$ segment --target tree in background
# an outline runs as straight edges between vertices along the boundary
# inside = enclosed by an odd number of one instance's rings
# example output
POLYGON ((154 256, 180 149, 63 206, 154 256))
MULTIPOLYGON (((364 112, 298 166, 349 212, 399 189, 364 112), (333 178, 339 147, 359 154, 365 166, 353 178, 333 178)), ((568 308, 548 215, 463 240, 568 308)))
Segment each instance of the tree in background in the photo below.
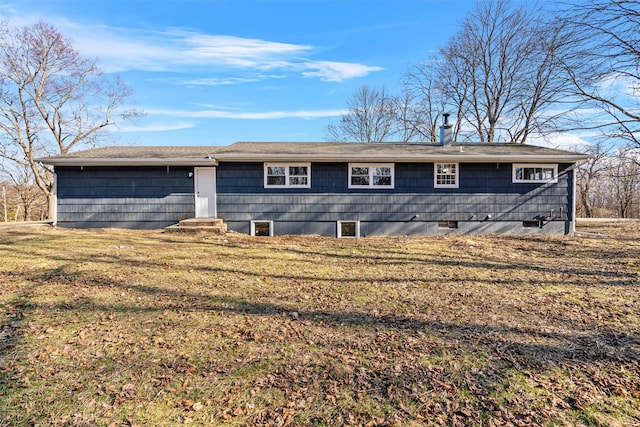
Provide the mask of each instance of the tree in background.
POLYGON ((595 199, 594 188, 599 180, 607 177, 607 171, 605 163, 608 157, 609 150, 601 141, 589 147, 582 148, 582 151, 591 156, 590 158, 580 164, 576 169, 577 201, 577 206, 578 216, 583 217, 590 218, 594 216, 594 207, 602 207, 602 203, 595 199))
POLYGON ((329 124, 325 130, 326 139, 330 141, 365 142, 379 142, 392 141, 409 142, 421 139, 430 132, 425 127, 426 110, 419 105, 414 92, 405 91, 401 96, 392 96, 384 86, 380 89, 366 85, 362 85, 347 102, 348 112, 343 115, 338 123, 329 124))
POLYGON ((2 186, 5 190, 6 198, 8 198, 8 203, 12 208, 13 216, 7 215, 7 218, 2 217, 5 221, 11 218, 13 222, 19 220, 24 221, 34 220, 39 221, 47 219, 48 211, 47 199, 40 190, 33 182, 33 176, 28 165, 13 163, 0 164, 0 182, 3 182, 2 186))
POLYGON ((406 142, 410 142, 427 138, 432 138, 436 136, 430 132, 433 130, 425 124, 430 123, 427 115, 428 111, 418 105, 419 100, 409 91, 404 91, 401 95, 395 98, 394 107, 395 132, 394 137, 394 141, 406 142))
POLYGON ((350 102, 348 111, 336 127, 353 139, 367 142, 380 141, 396 132, 391 131, 394 122, 413 130, 411 137, 436 142, 442 112, 450 112, 454 120, 454 139, 486 142, 502 141, 524 143, 533 135, 545 135, 557 129, 568 108, 565 104, 570 93, 571 82, 567 75, 567 68, 576 57, 570 56, 576 39, 565 28, 564 22, 526 3, 514 4, 505 0, 487 0, 477 4, 464 20, 460 29, 440 51, 438 55, 411 67, 403 78, 405 98, 411 100, 411 121, 396 120, 403 115, 390 112, 389 108, 393 103, 378 104, 379 108, 371 109, 363 108, 372 104, 361 90, 353 97, 359 102, 350 102), (371 138, 371 131, 373 118, 385 124, 384 138, 371 138), (555 108, 562 103, 564 108, 555 108))
POLYGON ((602 111, 605 117, 601 122, 591 123, 590 127, 602 129, 605 137, 619 139, 640 147, 640 0, 588 0, 569 4, 563 18, 570 26, 570 30, 580 42, 579 49, 575 50, 574 55, 580 61, 573 61, 573 65, 577 64, 581 66, 569 66, 573 85, 577 95, 602 111))
MULTIPOLYGON (((410 66, 403 78, 403 82, 404 90, 408 97, 413 102, 414 120, 411 125, 422 140, 434 143, 438 142, 439 134, 439 130, 442 120, 442 115, 448 108, 446 94, 446 88, 440 83, 440 79, 437 75, 438 62, 434 60, 410 66)), ((457 132, 460 127, 460 114, 454 118, 457 122, 453 129, 454 134, 452 139, 457 140, 457 132)), ((463 88, 465 86, 461 85, 457 87, 463 88)))
POLYGON ((461 29, 440 52, 438 75, 452 112, 460 116, 461 132, 470 134, 481 142, 496 142, 500 140, 524 144, 532 134, 543 135, 555 130, 561 115, 553 106, 566 99, 568 84, 563 65, 569 60, 562 60, 570 51, 572 39, 561 22, 550 18, 544 11, 523 3, 515 5, 508 1, 486 1, 477 4, 476 8, 466 16, 461 29))
POLYGON ((640 190, 640 164, 638 160, 638 154, 637 150, 621 150, 615 160, 610 167, 611 182, 610 183, 612 205, 615 209, 617 216, 621 218, 630 218, 639 216, 638 205, 640 190))
POLYGON ((396 99, 388 93, 385 87, 379 89, 363 84, 348 101, 348 112, 341 117, 339 123, 329 125, 326 130, 327 140, 357 142, 377 142, 388 141, 396 132, 396 99))
POLYGON ((130 89, 118 79, 110 79, 104 76, 94 60, 83 58, 72 46, 71 41, 64 37, 53 27, 43 22, 30 26, 18 27, 0 21, 0 157, 17 165, 13 170, 23 171, 26 166, 33 182, 40 190, 50 205, 52 196, 52 172, 35 161, 38 157, 57 154, 65 154, 74 147, 94 145, 106 135, 107 129, 119 119, 129 119, 137 113, 130 110, 119 110, 130 94, 130 89))
MULTIPOLYGON (((620 217, 638 217, 640 201, 640 172, 637 148, 640 144, 640 0, 589 0, 568 2, 561 18, 577 42, 567 65, 575 96, 580 97, 590 109, 591 121, 576 120, 575 130, 599 130, 596 141, 606 141, 610 148, 592 153, 593 157, 577 171, 584 180, 594 171, 590 186, 581 189, 579 180, 580 199, 590 200, 593 207, 592 211, 584 209, 582 215, 612 215, 620 217), (593 111, 600 111, 599 115, 594 118, 593 111)), ((592 147, 600 148, 603 142, 595 142, 592 147)))

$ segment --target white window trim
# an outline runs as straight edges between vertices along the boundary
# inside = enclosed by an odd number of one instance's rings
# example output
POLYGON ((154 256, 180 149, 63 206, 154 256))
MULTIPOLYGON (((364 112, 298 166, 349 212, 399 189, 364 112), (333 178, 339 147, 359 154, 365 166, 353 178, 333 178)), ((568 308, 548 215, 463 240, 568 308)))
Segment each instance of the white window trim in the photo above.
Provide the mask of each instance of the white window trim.
POLYGON ((255 227, 256 223, 269 223, 269 236, 274 236, 274 225, 273 221, 267 220, 251 220, 250 233, 251 236, 256 236, 255 231, 255 227))
POLYGON ((541 164, 519 163, 514 163, 512 166, 512 183, 558 183, 558 164, 541 164), (543 180, 520 180, 516 178, 516 171, 520 168, 553 168, 553 178, 549 180, 541 179, 543 180))
POLYGON ((264 188, 311 188, 311 163, 264 163, 264 188), (289 167, 307 167, 307 185, 289 185, 289 167), (268 185, 268 167, 285 167, 285 185, 268 185))
POLYGON ((348 189, 393 189, 395 185, 395 163, 348 163, 348 189), (373 167, 386 167, 390 168, 391 172, 391 185, 373 185, 373 167), (352 167, 367 167, 369 171, 369 185, 352 185, 352 167))
POLYGON ((459 188, 459 178, 460 166, 458 162, 435 162, 434 165, 434 188, 459 188), (438 184, 437 179, 438 175, 437 170, 438 166, 443 164, 451 164, 455 165, 455 171, 456 169, 455 178, 455 184, 438 184))
POLYGON ((356 220, 341 220, 337 221, 337 237, 340 238, 359 238, 360 236, 360 221, 356 220), (355 236, 342 236, 342 232, 341 225, 344 223, 355 223, 355 236))

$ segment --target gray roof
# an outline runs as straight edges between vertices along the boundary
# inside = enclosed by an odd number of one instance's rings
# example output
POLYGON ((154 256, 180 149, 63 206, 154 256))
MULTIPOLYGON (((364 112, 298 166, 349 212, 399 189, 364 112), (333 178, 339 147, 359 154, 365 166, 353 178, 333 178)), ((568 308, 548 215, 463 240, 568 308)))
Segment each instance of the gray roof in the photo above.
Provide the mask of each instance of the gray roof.
POLYGON ((39 159, 43 163, 54 165, 175 165, 210 166, 222 161, 232 162, 245 161, 313 161, 318 162, 339 161, 362 162, 423 162, 444 161, 467 162, 554 162, 572 163, 588 158, 585 154, 524 144, 498 143, 457 143, 447 146, 436 144, 410 143, 356 143, 334 142, 238 142, 228 146, 114 146, 98 148, 39 159))

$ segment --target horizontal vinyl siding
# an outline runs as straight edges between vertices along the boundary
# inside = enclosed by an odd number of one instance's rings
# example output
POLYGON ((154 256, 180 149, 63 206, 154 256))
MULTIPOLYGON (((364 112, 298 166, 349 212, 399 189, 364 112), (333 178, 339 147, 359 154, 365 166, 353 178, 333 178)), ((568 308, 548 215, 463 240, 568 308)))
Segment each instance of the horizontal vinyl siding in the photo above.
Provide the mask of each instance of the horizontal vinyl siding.
POLYGON ((192 176, 193 168, 187 167, 170 167, 168 171, 166 167, 56 167, 58 189, 57 200, 58 224, 62 226, 83 227, 160 228, 194 216, 194 185, 192 176))
POLYGON ((230 195, 218 196, 218 212, 221 217, 230 221, 245 221, 253 219, 281 221, 335 221, 343 219, 356 219, 364 221, 409 221, 417 214, 420 221, 458 220, 483 219, 489 214, 495 220, 517 221, 550 215, 551 211, 558 215, 561 207, 565 220, 569 212, 566 207, 566 197, 559 197, 557 202, 540 203, 536 202, 534 206, 529 198, 521 203, 492 203, 493 196, 488 195, 483 199, 485 203, 468 203, 464 194, 458 197, 422 196, 423 203, 412 203, 415 196, 391 195, 377 202, 361 202, 369 197, 362 195, 335 195, 331 194, 308 196, 300 195, 278 196, 279 202, 272 202, 258 194, 230 195))
MULTIPOLYGON (((355 220, 380 223, 409 223, 449 220, 466 221, 485 221, 490 216, 491 221, 509 221, 521 226, 521 221, 547 216, 552 213, 556 216, 562 211, 562 220, 571 220, 570 180, 566 170, 569 165, 560 165, 560 176, 557 183, 541 184, 515 184, 511 182, 512 176, 511 164, 460 164, 459 188, 451 189, 433 188, 433 163, 396 163, 395 189, 348 189, 348 168, 346 163, 313 163, 311 189, 263 189, 263 163, 220 164, 218 171, 218 215, 231 223, 254 220, 269 220, 281 222, 331 222, 341 220, 355 220)), ((410 227, 420 228, 419 224, 410 227)))

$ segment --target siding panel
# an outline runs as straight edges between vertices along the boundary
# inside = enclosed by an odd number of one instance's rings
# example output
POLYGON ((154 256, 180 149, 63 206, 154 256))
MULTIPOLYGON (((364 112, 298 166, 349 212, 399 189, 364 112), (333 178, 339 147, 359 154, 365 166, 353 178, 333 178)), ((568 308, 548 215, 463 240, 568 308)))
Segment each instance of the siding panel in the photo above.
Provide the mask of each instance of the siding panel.
POLYGON ((56 167, 58 190, 58 224, 62 226, 79 227, 161 228, 195 215, 194 182, 189 173, 193 173, 193 168, 186 167, 138 167, 56 167))
POLYGON ((433 163, 395 163, 395 189, 348 189, 348 163, 311 163, 311 189, 264 189, 263 184, 263 163, 231 163, 218 166, 218 215, 229 223, 229 228, 238 231, 246 229, 244 222, 257 219, 274 221, 274 232, 281 235, 280 228, 288 233, 301 233, 311 227, 308 223, 321 222, 329 225, 312 227, 314 230, 335 235, 335 222, 339 220, 360 220, 362 234, 420 234, 443 231, 437 229, 437 221, 448 220, 460 221, 458 232, 489 232, 504 231, 531 233, 532 229, 523 229, 521 221, 545 217, 552 212, 557 216, 562 209, 562 218, 557 218, 558 226, 548 226, 546 230, 565 230, 565 221, 571 221, 570 173, 565 172, 570 165, 560 165, 558 183, 544 184, 513 184, 511 164, 460 164, 460 184, 458 189, 438 189, 433 186, 433 163))
MULTIPOLYGON (((559 181, 551 184, 512 184, 511 164, 459 164, 460 184, 458 189, 436 189, 433 184, 434 163, 395 163, 395 189, 348 189, 348 163, 311 163, 311 189, 264 189, 263 163, 221 163, 217 171, 217 196, 219 216, 226 221, 230 230, 248 233, 250 220, 273 220, 275 234, 312 234, 335 235, 337 220, 359 220, 363 235, 488 232, 509 232, 524 233, 565 231, 570 228, 573 184, 569 165, 559 165, 559 181), (555 219, 540 229, 522 228, 522 221, 548 217, 552 212, 555 219), (437 229, 437 221, 459 220, 458 229, 437 229)), ((188 167, 97 167, 57 167, 56 171, 58 182, 58 223, 63 226, 117 226, 141 228, 159 228, 195 215, 193 169, 188 167)))

